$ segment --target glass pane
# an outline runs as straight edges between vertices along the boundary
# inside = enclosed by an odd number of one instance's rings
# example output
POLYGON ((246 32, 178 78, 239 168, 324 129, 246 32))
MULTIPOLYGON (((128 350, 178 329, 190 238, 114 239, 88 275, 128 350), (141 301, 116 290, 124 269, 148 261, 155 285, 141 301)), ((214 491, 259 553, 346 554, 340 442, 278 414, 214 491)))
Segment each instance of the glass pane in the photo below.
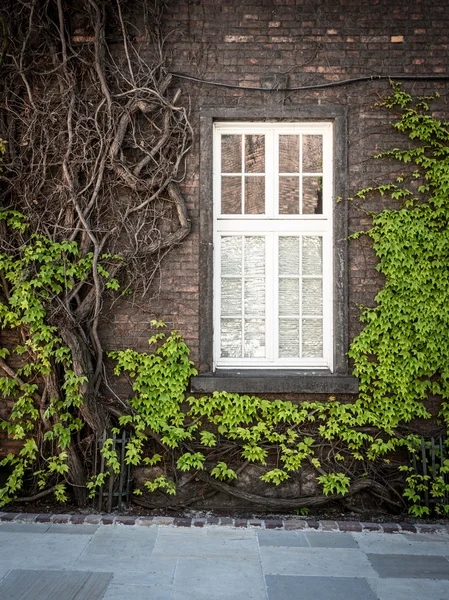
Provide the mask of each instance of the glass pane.
POLYGON ((245 135, 245 172, 250 173, 264 173, 265 169, 265 135, 245 135))
POLYGON ((241 173, 242 167, 242 159, 241 155, 242 151, 242 135, 222 135, 221 142, 221 173, 241 173))
POLYGON ((241 315, 242 309, 242 283, 240 279, 236 279, 222 278, 221 287, 221 314, 224 316, 237 316, 241 315))
POLYGON ((233 275, 237 276, 242 274, 242 236, 226 236, 221 238, 221 265, 222 275, 233 275))
POLYGON ((303 236, 302 241, 302 271, 303 275, 322 275, 322 238, 317 236, 303 236))
POLYGON ((302 355, 304 358, 323 357, 323 327, 322 320, 314 319, 302 319, 302 355))
POLYGON ((299 279, 279 279, 279 315, 285 315, 294 316, 299 315, 299 279))
POLYGON ((244 290, 244 308, 246 316, 265 316, 265 279, 257 278, 251 278, 246 280, 245 279, 244 290))
POLYGON ((249 319, 245 321, 245 344, 244 342, 245 350, 244 355, 248 358, 265 358, 265 321, 261 319, 249 319))
POLYGON ((244 267, 246 276, 265 276, 265 241, 264 237, 246 236, 245 239, 245 250, 244 267))
POLYGON ((299 214, 299 177, 283 177, 279 177, 279 214, 299 214))
POLYGON ((221 324, 221 357, 226 358, 236 358, 242 356, 242 323, 241 319, 222 319, 221 324))
POLYGON ((221 214, 241 214, 242 210, 242 181, 241 177, 232 177, 228 176, 226 177, 222 177, 221 204, 221 214))
POLYGON ((299 237, 287 237, 281 236, 279 239, 279 275, 299 275, 299 237))
POLYGON ((279 358, 299 357, 299 321, 294 319, 289 320, 285 319, 279 319, 279 358))
POLYGON ((299 135, 279 135, 279 173, 299 173, 299 135))
POLYGON ((322 214, 322 177, 303 177, 302 204, 302 214, 322 214))
POLYGON ((302 171, 312 173, 321 173, 323 170, 323 150, 322 135, 303 135, 303 167, 302 171))
POLYGON ((265 214, 265 176, 256 176, 254 177, 245 177, 245 214, 265 214))
POLYGON ((323 296, 322 287, 322 279, 303 279, 302 284, 302 315, 322 315, 323 296))

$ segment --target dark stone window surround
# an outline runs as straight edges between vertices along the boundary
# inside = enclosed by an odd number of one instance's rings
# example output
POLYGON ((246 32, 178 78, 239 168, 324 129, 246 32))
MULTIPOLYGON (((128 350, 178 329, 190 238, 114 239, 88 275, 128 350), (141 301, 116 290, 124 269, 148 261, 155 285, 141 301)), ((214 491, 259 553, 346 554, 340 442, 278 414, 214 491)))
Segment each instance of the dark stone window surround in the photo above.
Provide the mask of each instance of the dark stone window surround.
POLYGON ((347 197, 347 108, 336 104, 308 105, 294 107, 272 106, 252 108, 213 108, 201 107, 200 112, 200 323, 199 330, 200 354, 199 375, 191 379, 191 393, 211 393, 216 390, 243 393, 311 393, 348 394, 357 393, 358 387, 357 379, 348 373, 348 362, 346 354, 348 347, 348 293, 347 252, 347 202, 334 202, 334 258, 334 373, 327 370, 281 369, 222 369, 212 372, 213 356, 213 192, 212 159, 213 125, 214 121, 324 121, 331 121, 334 125, 334 198, 347 197))

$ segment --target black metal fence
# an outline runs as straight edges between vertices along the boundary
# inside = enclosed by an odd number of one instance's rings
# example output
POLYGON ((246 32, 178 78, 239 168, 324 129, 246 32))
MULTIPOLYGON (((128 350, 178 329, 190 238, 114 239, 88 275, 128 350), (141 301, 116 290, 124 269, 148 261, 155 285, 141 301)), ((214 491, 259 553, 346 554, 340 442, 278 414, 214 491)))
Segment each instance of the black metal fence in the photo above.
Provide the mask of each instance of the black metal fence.
POLYGON ((105 484, 100 486, 93 500, 93 508, 100 512, 104 510, 108 512, 121 509, 123 504, 129 504, 131 485, 131 466, 125 463, 126 444, 130 441, 130 436, 127 432, 123 431, 118 436, 115 432, 111 434, 105 430, 100 438, 97 437, 95 462, 94 467, 95 475, 102 473, 108 473, 105 484), (106 440, 112 438, 112 451, 116 452, 117 458, 120 465, 120 473, 115 473, 113 469, 105 464, 105 458, 102 452, 106 440))
MULTIPOLYGON (((443 435, 435 438, 433 437, 427 440, 421 438, 420 445, 416 448, 416 452, 411 454, 412 463, 415 473, 425 477, 429 477, 429 483, 433 479, 441 477, 447 486, 449 483, 449 474, 444 472, 443 468, 445 460, 449 460, 449 451, 445 436, 443 435)), ((447 490, 442 491, 442 495, 439 497, 432 496, 429 492, 429 486, 424 486, 423 495, 423 499, 426 506, 431 509, 437 504, 449 504, 449 495, 447 490)))

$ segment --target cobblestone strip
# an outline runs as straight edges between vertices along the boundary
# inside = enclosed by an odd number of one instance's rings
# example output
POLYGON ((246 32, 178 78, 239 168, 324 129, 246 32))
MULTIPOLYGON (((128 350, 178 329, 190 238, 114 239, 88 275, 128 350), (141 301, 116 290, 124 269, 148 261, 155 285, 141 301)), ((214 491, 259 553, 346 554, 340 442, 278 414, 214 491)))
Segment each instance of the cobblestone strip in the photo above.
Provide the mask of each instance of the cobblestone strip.
POLYGON ((416 533, 449 534, 449 523, 376 523, 353 521, 342 521, 302 519, 248 519, 212 516, 208 517, 195 517, 135 516, 108 514, 64 514, 24 513, 0 512, 0 522, 69 523, 79 525, 86 524, 155 526, 196 527, 212 526, 230 526, 238 528, 249 528, 295 530, 338 531, 345 532, 416 533))

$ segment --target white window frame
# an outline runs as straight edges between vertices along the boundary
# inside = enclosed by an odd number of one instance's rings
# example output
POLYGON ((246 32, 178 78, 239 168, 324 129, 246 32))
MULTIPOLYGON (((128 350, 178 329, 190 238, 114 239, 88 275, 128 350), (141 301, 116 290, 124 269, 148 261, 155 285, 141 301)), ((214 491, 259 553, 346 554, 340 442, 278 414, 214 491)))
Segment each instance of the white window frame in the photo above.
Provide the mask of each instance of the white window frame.
POLYGON ((214 361, 214 370, 227 369, 326 369, 333 372, 333 122, 215 122, 213 134, 213 189, 214 207, 213 232, 214 248, 213 307, 214 339, 213 343, 214 361), (266 237, 265 251, 266 255, 266 358, 220 358, 221 259, 220 239, 224 235, 261 235, 266 237), (323 358, 277 358, 278 320, 278 272, 277 237, 284 235, 301 236, 301 234, 323 236, 323 358), (283 215, 278 213, 278 139, 281 134, 323 135, 323 171, 322 214, 283 215), (221 215, 221 136, 228 134, 265 134, 265 186, 266 214, 221 215))

